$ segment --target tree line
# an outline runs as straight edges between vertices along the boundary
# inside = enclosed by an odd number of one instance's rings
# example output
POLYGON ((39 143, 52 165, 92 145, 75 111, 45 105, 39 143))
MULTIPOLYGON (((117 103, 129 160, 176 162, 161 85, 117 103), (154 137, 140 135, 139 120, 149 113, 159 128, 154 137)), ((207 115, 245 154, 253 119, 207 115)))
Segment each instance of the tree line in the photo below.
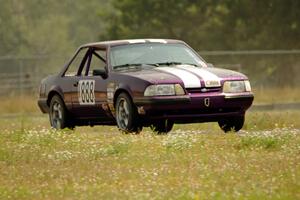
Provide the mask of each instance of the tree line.
MULTIPOLYGON (((213 50, 294 49, 300 49, 300 0, 186 0, 106 0, 50 0, 0 0, 0 57, 7 56, 33 56, 40 55, 69 57, 79 45, 90 42, 121 39, 148 38, 165 38, 180 39, 185 41, 198 51, 213 50)), ((296 77, 299 72, 299 63, 298 54, 284 58, 278 57, 259 58, 259 62, 254 58, 220 57, 222 62, 238 62, 250 70, 249 74, 257 75, 266 74, 267 78, 261 75, 260 79, 267 82, 272 79, 281 84, 292 77, 296 77)), ((218 59, 210 57, 210 62, 218 59)))
POLYGON ((198 50, 233 50, 266 49, 300 49, 300 0, 268 0, 264 1, 252 0, 190 0, 186 1, 178 0, 145 0, 141 1, 131 0, 91 0, 87 1, 81 0, 67 0, 63 1, 55 0, 50 1, 44 0, 0 0, 0 55, 19 54, 23 55, 34 54, 60 54, 83 43, 111 39, 138 38, 152 37, 157 38, 172 38, 185 40, 198 50))

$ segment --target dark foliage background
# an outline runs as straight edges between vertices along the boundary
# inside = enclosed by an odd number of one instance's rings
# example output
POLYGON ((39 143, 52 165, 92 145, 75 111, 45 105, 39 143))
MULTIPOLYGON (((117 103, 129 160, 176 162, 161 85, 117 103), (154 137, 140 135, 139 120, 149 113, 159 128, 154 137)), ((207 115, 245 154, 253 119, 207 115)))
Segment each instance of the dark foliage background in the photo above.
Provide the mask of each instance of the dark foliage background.
MULTIPOLYGON (((300 54, 288 53, 262 54, 245 54, 241 55, 237 52, 244 50, 287 50, 300 49, 300 0, 294 0, 189 0, 185 1, 179 0, 81 0, 67 0, 63 1, 57 0, 0 0, 0 57, 13 57, 48 56, 48 60, 38 63, 48 66, 58 66, 52 68, 54 71, 62 66, 62 59, 56 61, 51 56, 69 57, 79 45, 90 42, 108 40, 134 38, 171 38, 184 40, 198 51, 232 50, 238 54, 222 55, 203 54, 204 59, 220 67, 229 66, 236 66, 250 77, 255 85, 282 86, 298 86, 300 81, 300 54)), ((0 67, 10 65, 16 60, 0 61, 0 67)), ((30 63, 31 67, 36 65, 30 63)))

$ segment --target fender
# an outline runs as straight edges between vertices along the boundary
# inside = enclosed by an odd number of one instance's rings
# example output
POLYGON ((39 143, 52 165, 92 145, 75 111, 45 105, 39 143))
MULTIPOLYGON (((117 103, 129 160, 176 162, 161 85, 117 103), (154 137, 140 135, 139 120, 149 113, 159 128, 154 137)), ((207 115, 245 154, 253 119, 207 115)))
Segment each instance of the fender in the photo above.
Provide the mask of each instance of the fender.
POLYGON ((62 89, 58 86, 53 86, 48 90, 47 99, 47 104, 50 105, 51 98, 55 95, 53 94, 58 94, 62 99, 64 102, 64 95, 62 89))
POLYGON ((117 95, 119 95, 118 91, 122 91, 122 90, 127 92, 130 96, 132 98, 133 98, 133 94, 134 95, 132 91, 132 90, 128 84, 123 83, 119 83, 115 91, 114 96, 114 103, 116 100, 117 95))
POLYGON ((133 93, 131 89, 127 84, 121 83, 120 83, 111 82, 107 84, 107 104, 111 114, 115 117, 115 106, 116 100, 119 94, 123 92, 125 92, 129 94, 132 99, 133 95, 132 97, 133 93))

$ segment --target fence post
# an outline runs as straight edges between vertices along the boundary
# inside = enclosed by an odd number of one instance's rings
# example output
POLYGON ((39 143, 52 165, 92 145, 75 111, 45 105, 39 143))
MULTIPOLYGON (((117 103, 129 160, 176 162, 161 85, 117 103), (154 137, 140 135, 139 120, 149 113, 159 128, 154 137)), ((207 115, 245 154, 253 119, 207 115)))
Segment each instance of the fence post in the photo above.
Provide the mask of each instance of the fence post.
POLYGON ((20 59, 19 62, 19 74, 20 72, 19 77, 19 94, 21 95, 19 95, 22 99, 23 95, 23 85, 24 79, 23 81, 24 75, 24 65, 22 59, 20 59))

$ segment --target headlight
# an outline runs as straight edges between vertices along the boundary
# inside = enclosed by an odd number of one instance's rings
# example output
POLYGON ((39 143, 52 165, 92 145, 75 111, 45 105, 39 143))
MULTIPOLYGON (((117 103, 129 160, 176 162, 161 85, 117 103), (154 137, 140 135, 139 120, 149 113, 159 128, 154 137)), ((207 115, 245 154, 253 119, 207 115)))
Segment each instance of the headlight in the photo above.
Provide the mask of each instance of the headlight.
POLYGON ((226 93, 235 93, 246 92, 250 92, 251 90, 250 82, 247 80, 245 81, 228 81, 224 82, 223 88, 223 92, 226 93))
POLYGON ((247 80, 243 82, 245 82, 245 89, 247 92, 251 92, 251 88, 250 81, 247 80))
POLYGON ((180 84, 161 84, 159 85, 151 85, 147 87, 144 93, 144 96, 160 96, 177 95, 184 95, 185 93, 183 89, 180 84))

